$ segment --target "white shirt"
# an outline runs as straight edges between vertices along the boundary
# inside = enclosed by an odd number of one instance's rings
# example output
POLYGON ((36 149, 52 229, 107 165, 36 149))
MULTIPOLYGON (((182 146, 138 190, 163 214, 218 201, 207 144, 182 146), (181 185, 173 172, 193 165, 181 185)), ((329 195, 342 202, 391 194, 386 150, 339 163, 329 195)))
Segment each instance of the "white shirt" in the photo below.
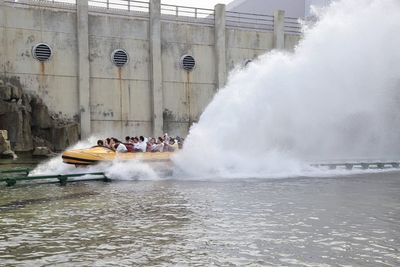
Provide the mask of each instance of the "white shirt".
POLYGON ((141 152, 146 152, 147 146, 147 142, 143 141, 144 142, 140 142, 136 144, 135 144, 134 148, 137 149, 141 150, 141 152))
POLYGON ((117 148, 116 151, 118 152, 122 152, 123 153, 128 151, 125 145, 121 143, 120 143, 117 148))
POLYGON ((162 150, 162 146, 158 144, 152 144, 151 149, 152 152, 161 152, 162 150))

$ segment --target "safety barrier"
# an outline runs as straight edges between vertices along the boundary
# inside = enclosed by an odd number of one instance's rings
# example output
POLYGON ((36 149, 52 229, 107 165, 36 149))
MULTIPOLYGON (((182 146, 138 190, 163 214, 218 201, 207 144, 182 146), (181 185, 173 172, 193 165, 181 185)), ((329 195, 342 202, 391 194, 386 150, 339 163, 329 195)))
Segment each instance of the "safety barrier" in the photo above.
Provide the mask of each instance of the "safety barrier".
POLYGON ((301 34, 302 32, 302 25, 299 20, 299 18, 287 17, 285 17, 284 24, 284 31, 285 33, 294 34, 301 34))
MULTIPOLYGON (((150 5, 149 1, 125 0, 88 0, 89 11, 96 13, 119 14, 129 16, 135 16, 145 18, 149 18, 149 13, 150 5)), ((214 25, 215 21, 215 11, 212 9, 199 8, 195 7, 161 4, 161 15, 163 20, 170 21, 185 22, 209 25, 214 25)), ((229 28, 237 28, 252 29, 264 31, 274 31, 274 16, 270 15, 238 12, 226 11, 226 26, 229 28)), ((72 10, 76 8, 76 0, 5 0, 6 3, 21 5, 51 7, 55 8, 72 10)), ((285 33, 294 34, 301 34, 302 26, 298 18, 285 17, 284 22, 284 29, 285 33)))
POLYGON ((142 1, 124 0, 89 0, 87 4, 91 7, 94 7, 107 9, 120 10, 124 10, 129 12, 132 11, 140 12, 144 12, 148 13, 149 11, 149 2, 142 1))
POLYGON ((182 22, 195 22, 199 24, 214 25, 214 21, 215 17, 213 9, 197 8, 195 7, 181 6, 165 4, 161 4, 161 14, 163 20, 170 20, 182 22))
POLYGON ((311 164, 311 166, 316 167, 327 167, 332 170, 337 168, 339 167, 343 167, 349 170, 354 169, 352 168, 358 167, 362 169, 370 169, 372 168, 383 169, 386 167, 399 168, 400 164, 400 162, 398 161, 384 161, 386 162, 378 161, 372 161, 368 162, 366 161, 362 161, 360 162, 346 162, 326 163, 321 163, 311 164))
POLYGON ((4 2, 11 5, 22 6, 30 6, 35 7, 40 6, 38 7, 52 8, 63 9, 73 11, 71 10, 76 10, 76 1, 74 0, 17 0, 19 1, 13 0, 5 0, 4 2))
POLYGON ((65 186, 68 182, 72 182, 81 181, 83 180, 67 180, 70 178, 82 177, 87 176, 97 176, 99 177, 89 179, 92 180, 101 180, 107 182, 111 181, 104 172, 97 172, 79 173, 65 174, 49 175, 45 175, 29 176, 30 169, 19 168, 19 169, 0 170, 0 182, 5 182, 7 186, 14 186, 18 182, 23 181, 46 180, 46 181, 50 180, 54 180, 59 181, 60 185, 65 186))
POLYGON ((257 29, 262 30, 273 31, 274 27, 274 16, 268 15, 248 13, 226 11, 226 27, 236 27, 250 29, 257 29))

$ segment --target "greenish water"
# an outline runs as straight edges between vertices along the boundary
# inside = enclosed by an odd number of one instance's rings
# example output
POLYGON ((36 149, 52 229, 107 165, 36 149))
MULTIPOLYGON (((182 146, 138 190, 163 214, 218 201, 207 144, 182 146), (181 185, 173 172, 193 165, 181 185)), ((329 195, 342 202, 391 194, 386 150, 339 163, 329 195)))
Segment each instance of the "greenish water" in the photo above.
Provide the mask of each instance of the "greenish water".
POLYGON ((0 170, 16 168, 33 168, 39 164, 41 162, 47 159, 48 158, 35 158, 33 157, 29 154, 23 155, 25 154, 18 154, 18 158, 14 160, 15 159, 0 159, 0 170))
POLYGON ((20 184, 15 187, 0 186, 0 263, 4 266, 400 266, 400 172, 387 172, 381 173, 356 175, 345 177, 273 179, 218 179, 199 181, 179 180, 92 182, 71 183, 64 187, 53 184, 20 184))

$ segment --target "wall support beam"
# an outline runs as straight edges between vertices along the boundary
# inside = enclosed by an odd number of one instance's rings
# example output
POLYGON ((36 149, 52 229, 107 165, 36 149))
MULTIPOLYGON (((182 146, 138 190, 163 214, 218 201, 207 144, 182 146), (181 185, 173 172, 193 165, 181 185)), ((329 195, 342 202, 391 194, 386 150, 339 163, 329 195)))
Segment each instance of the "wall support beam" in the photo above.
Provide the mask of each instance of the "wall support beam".
POLYGON ((90 136, 91 132, 90 104, 90 88, 89 77, 90 73, 89 54, 89 45, 88 22, 88 0, 78 0, 77 3, 77 30, 78 52, 78 84, 80 124, 81 130, 81 138, 85 139, 90 136))
POLYGON ((6 24, 6 16, 5 5, 4 0, 0 0, 0 47, 2 47, 1 51, 0 52, 0 72, 5 74, 6 72, 6 24))
POLYGON ((225 87, 227 77, 226 56, 226 8, 224 4, 216 4, 215 7, 215 53, 216 57, 217 75, 217 86, 219 89, 225 87))
POLYGON ((274 12, 274 30, 273 39, 274 49, 283 50, 285 45, 284 40, 284 27, 285 15, 285 11, 281 10, 279 10, 274 12))
MULTIPOLYGON (((1 14, 3 18, 4 12, 3 14, 4 4, 4 0, 0 0, 0 16, 1 14)), ((0 23, 2 23, 2 21, 0 21, 0 23)), ((0 24, 2 26, 4 25, 0 24)))
POLYGON ((162 77, 161 54, 161 5, 160 0, 150 0, 150 21, 149 29, 150 51, 150 69, 152 101, 152 126, 153 136, 162 136, 163 128, 163 94, 162 77))

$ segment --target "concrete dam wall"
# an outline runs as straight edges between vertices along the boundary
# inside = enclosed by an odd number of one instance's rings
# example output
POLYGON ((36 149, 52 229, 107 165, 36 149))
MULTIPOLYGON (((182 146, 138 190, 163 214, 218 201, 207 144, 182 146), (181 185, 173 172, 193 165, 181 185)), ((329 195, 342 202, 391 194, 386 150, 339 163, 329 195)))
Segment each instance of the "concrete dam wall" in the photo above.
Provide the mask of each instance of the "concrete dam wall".
POLYGON ((41 98, 55 116, 79 122, 82 139, 93 133, 121 137, 127 135, 160 135, 165 131, 172 135, 186 135, 191 124, 196 121, 217 90, 225 84, 227 75, 236 65, 241 65, 272 49, 293 49, 300 39, 297 22, 290 18, 286 18, 281 10, 270 16, 227 12, 224 5, 218 5, 212 10, 162 5, 159 0, 153 0, 148 3, 126 1, 128 6, 113 8, 104 0, 104 6, 90 6, 87 0, 81 0, 74 4, 26 0, 14 1, 0 0, 0 77, 4 79, 18 79, 24 90, 31 92, 41 98), (142 5, 141 10, 131 8, 138 3, 142 5))

